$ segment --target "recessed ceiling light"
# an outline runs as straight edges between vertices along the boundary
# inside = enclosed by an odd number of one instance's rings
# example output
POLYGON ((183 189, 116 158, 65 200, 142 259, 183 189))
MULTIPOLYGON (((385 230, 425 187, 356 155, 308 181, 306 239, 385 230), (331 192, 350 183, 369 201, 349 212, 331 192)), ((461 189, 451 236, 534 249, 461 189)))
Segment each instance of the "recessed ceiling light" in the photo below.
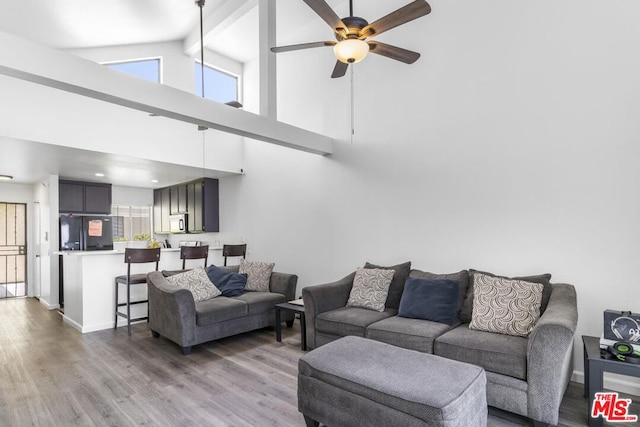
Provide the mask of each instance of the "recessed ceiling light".
POLYGON ((0 180, 13 180, 13 176, 9 175, 0 175, 0 180))
POLYGON ((102 173, 95 173, 95 176, 99 177, 103 177, 106 176, 102 173))
POLYGON ((160 182, 156 179, 153 179, 152 178, 151 183, 157 183, 160 182))

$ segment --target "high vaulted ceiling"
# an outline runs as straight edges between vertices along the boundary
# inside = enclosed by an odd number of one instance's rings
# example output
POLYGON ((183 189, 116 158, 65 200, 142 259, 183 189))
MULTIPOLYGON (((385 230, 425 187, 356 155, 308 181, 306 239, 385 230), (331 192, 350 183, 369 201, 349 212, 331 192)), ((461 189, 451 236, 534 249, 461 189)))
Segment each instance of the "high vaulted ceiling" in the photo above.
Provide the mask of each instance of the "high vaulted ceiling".
MULTIPOLYGON (((199 9, 193 0, 80 0, 2 0, 0 4, 0 30, 61 50, 174 41, 182 41, 186 52, 192 49, 199 36, 199 9)), ((242 63, 258 57, 258 15, 256 6, 260 0, 207 0, 204 9, 206 47, 242 63), (236 8, 241 13, 233 13, 236 8)), ((299 43, 331 39, 332 33, 323 21, 301 0, 277 0, 278 20, 276 26, 278 33, 278 42, 299 43)), ((386 0, 382 2, 372 2, 357 0, 354 4, 355 14, 375 19, 406 4, 409 0, 386 0)), ((54 164, 57 157, 73 163, 73 151, 68 150, 62 155, 49 157, 48 162, 39 162, 50 166, 51 171, 64 170, 64 164, 54 164)), ((344 0, 326 0, 339 16, 348 16, 348 2, 344 0)), ((141 166, 150 171, 140 176, 154 175, 154 171, 167 171, 167 165, 150 163, 141 166)), ((126 180, 124 185, 148 187, 148 182, 126 180)), ((44 150, 36 150, 22 155, 36 159, 44 150)), ((96 169, 100 162, 110 162, 102 156, 94 156, 96 169)), ((25 175, 20 182, 29 182, 39 178, 32 175, 25 175)), ((86 161, 86 153, 77 153, 86 161)), ((185 172, 182 167, 177 174, 185 172)))
MULTIPOLYGON (((0 31, 10 33, 50 47, 62 50, 175 41, 199 40, 199 8, 192 0, 98 0, 88 3, 83 0, 52 0, 43 2, 32 0, 9 0, 0 2, 0 31)), ((0 134, 0 145, 3 155, 0 161, 0 173, 12 172, 16 183, 32 183, 47 174, 56 174, 68 178, 91 180, 108 180, 114 184, 142 187, 155 187, 190 179, 203 174, 202 169, 170 164, 143 159, 62 147, 4 138, 0 134), (21 165, 17 174, 13 166, 9 172, 6 165, 14 166, 18 161, 21 165), (94 177, 94 172, 106 172, 107 176, 103 178, 94 177), (151 179, 159 177, 161 182, 154 184, 151 179)), ((258 56, 257 0, 207 0, 204 8, 205 36, 209 35, 207 47, 242 63, 258 56), (243 38, 235 36, 238 27, 243 28, 243 38)), ((206 176, 220 176, 225 174, 209 170, 206 176)))

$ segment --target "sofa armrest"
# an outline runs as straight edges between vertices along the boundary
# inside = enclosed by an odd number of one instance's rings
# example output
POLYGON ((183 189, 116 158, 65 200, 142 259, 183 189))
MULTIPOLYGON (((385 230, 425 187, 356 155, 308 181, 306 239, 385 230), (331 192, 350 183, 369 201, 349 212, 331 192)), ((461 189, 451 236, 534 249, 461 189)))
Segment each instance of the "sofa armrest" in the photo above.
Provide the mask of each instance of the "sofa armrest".
POLYGON ((578 319, 576 290, 574 286, 569 284, 553 284, 548 306, 529 336, 527 356, 528 408, 529 417, 535 420, 554 425, 558 423, 558 409, 572 373, 573 359, 573 343, 578 319))
POLYGON ((302 288, 302 295, 305 309, 306 325, 307 343, 310 348, 316 348, 315 321, 317 315, 329 311, 345 306, 347 302, 353 283, 355 272, 335 282, 302 288))
POLYGON ((273 292, 283 294, 287 299, 287 301, 295 299, 297 284, 298 276, 294 274, 290 274, 277 272, 272 272, 270 280, 270 291, 273 292))
POLYGON ((171 285, 161 273, 155 271, 147 274, 147 279, 149 299, 149 325, 151 330, 160 334, 184 347, 192 346, 196 340, 196 315, 195 304, 192 293, 188 290, 171 285))

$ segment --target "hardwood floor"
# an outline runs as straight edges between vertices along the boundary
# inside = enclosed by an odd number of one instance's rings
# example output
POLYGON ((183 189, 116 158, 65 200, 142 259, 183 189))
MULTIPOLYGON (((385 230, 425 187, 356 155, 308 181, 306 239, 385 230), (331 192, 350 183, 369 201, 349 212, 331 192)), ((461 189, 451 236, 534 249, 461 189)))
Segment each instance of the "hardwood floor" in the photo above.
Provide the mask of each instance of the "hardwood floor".
MULTIPOLYGON (((83 335, 64 323, 59 313, 46 310, 35 298, 0 300, 0 426, 121 426, 140 425, 163 426, 304 426, 303 417, 297 412, 297 361, 303 353, 300 349, 299 322, 292 329, 284 329, 282 343, 276 343, 274 330, 267 329, 241 335, 194 347, 191 355, 183 356, 178 346, 163 338, 153 339, 146 323, 134 325, 132 337, 127 336, 126 328, 96 332, 83 335)), ((587 421, 587 401, 582 396, 582 384, 572 383, 566 393, 560 413, 560 426, 585 426, 587 421)), ((516 426, 529 425, 528 420, 491 410, 489 426, 516 426)), ((634 401, 633 414, 640 414, 639 402, 634 401)))

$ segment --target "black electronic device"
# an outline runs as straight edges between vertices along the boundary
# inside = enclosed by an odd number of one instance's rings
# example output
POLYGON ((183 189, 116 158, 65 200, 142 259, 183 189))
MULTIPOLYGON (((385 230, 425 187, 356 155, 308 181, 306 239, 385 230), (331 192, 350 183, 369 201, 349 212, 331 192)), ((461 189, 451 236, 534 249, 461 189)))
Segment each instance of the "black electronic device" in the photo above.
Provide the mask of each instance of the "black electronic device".
POLYGON ((607 359, 612 360, 618 360, 623 362, 636 364, 640 364, 640 352, 634 350, 633 345, 625 342, 616 342, 615 344, 608 346, 606 350, 601 348, 601 356, 607 359))

